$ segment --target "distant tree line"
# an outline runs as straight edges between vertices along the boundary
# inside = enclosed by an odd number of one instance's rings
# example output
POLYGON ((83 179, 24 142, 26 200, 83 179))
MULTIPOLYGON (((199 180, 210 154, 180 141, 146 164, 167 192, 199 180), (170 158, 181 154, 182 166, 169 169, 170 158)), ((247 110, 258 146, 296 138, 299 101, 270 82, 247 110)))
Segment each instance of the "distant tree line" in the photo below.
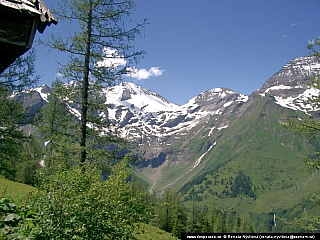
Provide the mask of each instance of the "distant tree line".
POLYGON ((223 178, 219 179, 217 174, 214 172, 208 175, 213 176, 213 180, 207 179, 206 175, 204 175, 200 178, 198 177, 196 181, 191 181, 180 190, 180 191, 184 197, 184 201, 194 200, 200 203, 203 199, 203 195, 206 190, 210 195, 215 196, 221 198, 226 198, 230 197, 234 198, 241 197, 248 197, 256 199, 256 187, 252 183, 251 178, 243 173, 243 171, 239 171, 236 177, 223 178), (218 186, 216 185, 221 185, 225 187, 221 192, 216 191, 214 186, 218 186))
POLYGON ((241 218, 236 212, 226 211, 219 208, 213 203, 211 207, 205 206, 202 208, 198 206, 194 200, 190 206, 184 203, 180 194, 169 190, 161 197, 153 197, 154 205, 154 218, 150 221, 151 224, 171 233, 175 236, 180 237, 181 232, 203 233, 214 232, 253 232, 253 226, 247 218, 241 218))

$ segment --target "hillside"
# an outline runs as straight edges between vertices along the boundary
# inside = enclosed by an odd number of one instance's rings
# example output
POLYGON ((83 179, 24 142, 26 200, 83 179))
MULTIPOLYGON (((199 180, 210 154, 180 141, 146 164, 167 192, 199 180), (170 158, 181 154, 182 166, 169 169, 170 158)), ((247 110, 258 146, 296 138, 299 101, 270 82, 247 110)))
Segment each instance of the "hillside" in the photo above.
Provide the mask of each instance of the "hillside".
POLYGON ((25 184, 15 182, 8 180, 1 176, 0 177, 0 196, 3 197, 11 199, 14 202, 19 205, 23 204, 26 200, 29 194, 37 190, 33 187, 25 184))
MULTIPOLYGON (((15 182, 8 180, 1 176, 0 177, 0 197, 4 197, 11 200, 19 206, 26 203, 25 202, 27 199, 29 194, 36 191, 37 189, 31 186, 24 184, 15 182)), ((166 240, 170 239, 174 240, 176 238, 172 236, 168 233, 158 228, 144 223, 140 223, 135 229, 134 234, 135 239, 143 239, 166 240)))
POLYGON ((166 232, 165 231, 153 226, 146 224, 139 224, 139 229, 136 229, 134 232, 133 236, 138 240, 152 239, 153 240, 177 240, 177 238, 170 235, 170 233, 166 232))

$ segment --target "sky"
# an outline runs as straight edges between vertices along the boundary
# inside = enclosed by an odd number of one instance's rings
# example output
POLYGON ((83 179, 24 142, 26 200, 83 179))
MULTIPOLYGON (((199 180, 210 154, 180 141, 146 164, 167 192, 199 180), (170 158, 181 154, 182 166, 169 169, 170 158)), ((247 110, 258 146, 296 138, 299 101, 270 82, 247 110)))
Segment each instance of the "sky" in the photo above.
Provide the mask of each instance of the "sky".
MULTIPOLYGON (((249 94, 258 89, 274 74, 294 58, 308 55, 311 51, 307 49, 308 42, 320 36, 320 0, 136 0, 136 8, 131 17, 133 23, 141 23, 146 18, 148 23, 140 37, 137 37, 133 44, 136 50, 143 50, 148 52, 135 67, 137 72, 124 80, 129 81, 158 93, 171 102, 182 105, 205 90, 220 87, 226 87, 242 94, 249 94)), ((41 77, 40 84, 51 86, 57 75, 59 64, 64 62, 66 57, 44 46, 35 43, 37 72, 41 77)), ((37 33, 36 38, 45 41, 51 38, 51 33, 63 35, 72 30, 68 22, 60 22, 56 25, 48 26, 43 34, 37 33)), ((44 0, 50 9, 55 6, 57 0, 44 0)))

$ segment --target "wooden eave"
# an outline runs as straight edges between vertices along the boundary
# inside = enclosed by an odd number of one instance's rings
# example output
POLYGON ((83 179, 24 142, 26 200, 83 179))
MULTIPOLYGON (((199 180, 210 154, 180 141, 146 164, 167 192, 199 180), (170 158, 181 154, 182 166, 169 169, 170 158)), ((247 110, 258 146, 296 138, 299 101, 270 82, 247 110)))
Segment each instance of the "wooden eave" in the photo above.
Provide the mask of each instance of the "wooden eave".
POLYGON ((40 21, 37 28, 40 33, 43 33, 46 26, 50 26, 53 22, 53 24, 57 24, 57 21, 52 14, 48 8, 45 4, 43 0, 0 0, 0 5, 13 9, 15 9, 21 11, 25 11, 31 14, 35 14, 40 16, 40 21))
POLYGON ((32 45, 36 31, 37 30, 41 33, 43 33, 46 27, 52 24, 57 24, 57 20, 53 16, 43 1, 44 0, 0 0, 0 73, 2 72, 20 56, 30 49, 32 45))

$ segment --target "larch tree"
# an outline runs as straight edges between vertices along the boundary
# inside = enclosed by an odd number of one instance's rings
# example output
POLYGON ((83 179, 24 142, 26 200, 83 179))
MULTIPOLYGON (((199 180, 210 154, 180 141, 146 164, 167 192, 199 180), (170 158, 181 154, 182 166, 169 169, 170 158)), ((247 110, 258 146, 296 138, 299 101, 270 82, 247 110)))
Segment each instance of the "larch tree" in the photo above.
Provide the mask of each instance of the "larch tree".
POLYGON ((80 155, 80 162, 85 164, 88 153, 88 149, 87 142, 89 133, 97 129, 101 129, 101 125, 108 125, 101 111, 101 102, 95 102, 101 94, 101 86, 112 86, 130 71, 129 65, 138 60, 144 52, 136 52, 131 42, 140 34, 146 22, 134 25, 130 23, 130 16, 135 6, 132 0, 68 0, 66 1, 60 1, 59 10, 54 13, 61 21, 66 20, 70 21, 72 27, 77 30, 69 33, 69 37, 65 39, 54 35, 49 45, 55 49, 69 54, 69 60, 62 68, 60 72, 63 78, 73 83, 75 90, 78 90, 78 94, 74 100, 79 106, 80 117, 79 134, 79 142, 81 150, 80 155), (133 26, 127 29, 125 25, 127 23, 133 26), (90 113, 96 113, 96 118, 90 113))
POLYGON ((15 180, 16 176, 17 165, 23 160, 21 156, 23 145, 27 140, 27 139, 23 132, 18 127, 26 123, 27 115, 28 114, 27 110, 23 108, 22 104, 15 101, 10 97, 14 91, 19 91, 33 86, 38 82, 39 78, 35 73, 35 68, 34 64, 35 58, 35 53, 33 49, 19 58, 0 74, 0 173, 10 179, 15 180))
POLYGON ((43 167, 51 173, 57 168, 67 169, 72 166, 72 162, 77 161, 74 157, 77 151, 78 145, 76 139, 76 133, 75 131, 77 123, 75 116, 70 113, 69 109, 67 96, 68 90, 63 82, 57 79, 52 83, 52 91, 48 98, 48 102, 38 115, 36 120, 36 124, 38 128, 45 145, 44 157, 45 156, 43 167))

